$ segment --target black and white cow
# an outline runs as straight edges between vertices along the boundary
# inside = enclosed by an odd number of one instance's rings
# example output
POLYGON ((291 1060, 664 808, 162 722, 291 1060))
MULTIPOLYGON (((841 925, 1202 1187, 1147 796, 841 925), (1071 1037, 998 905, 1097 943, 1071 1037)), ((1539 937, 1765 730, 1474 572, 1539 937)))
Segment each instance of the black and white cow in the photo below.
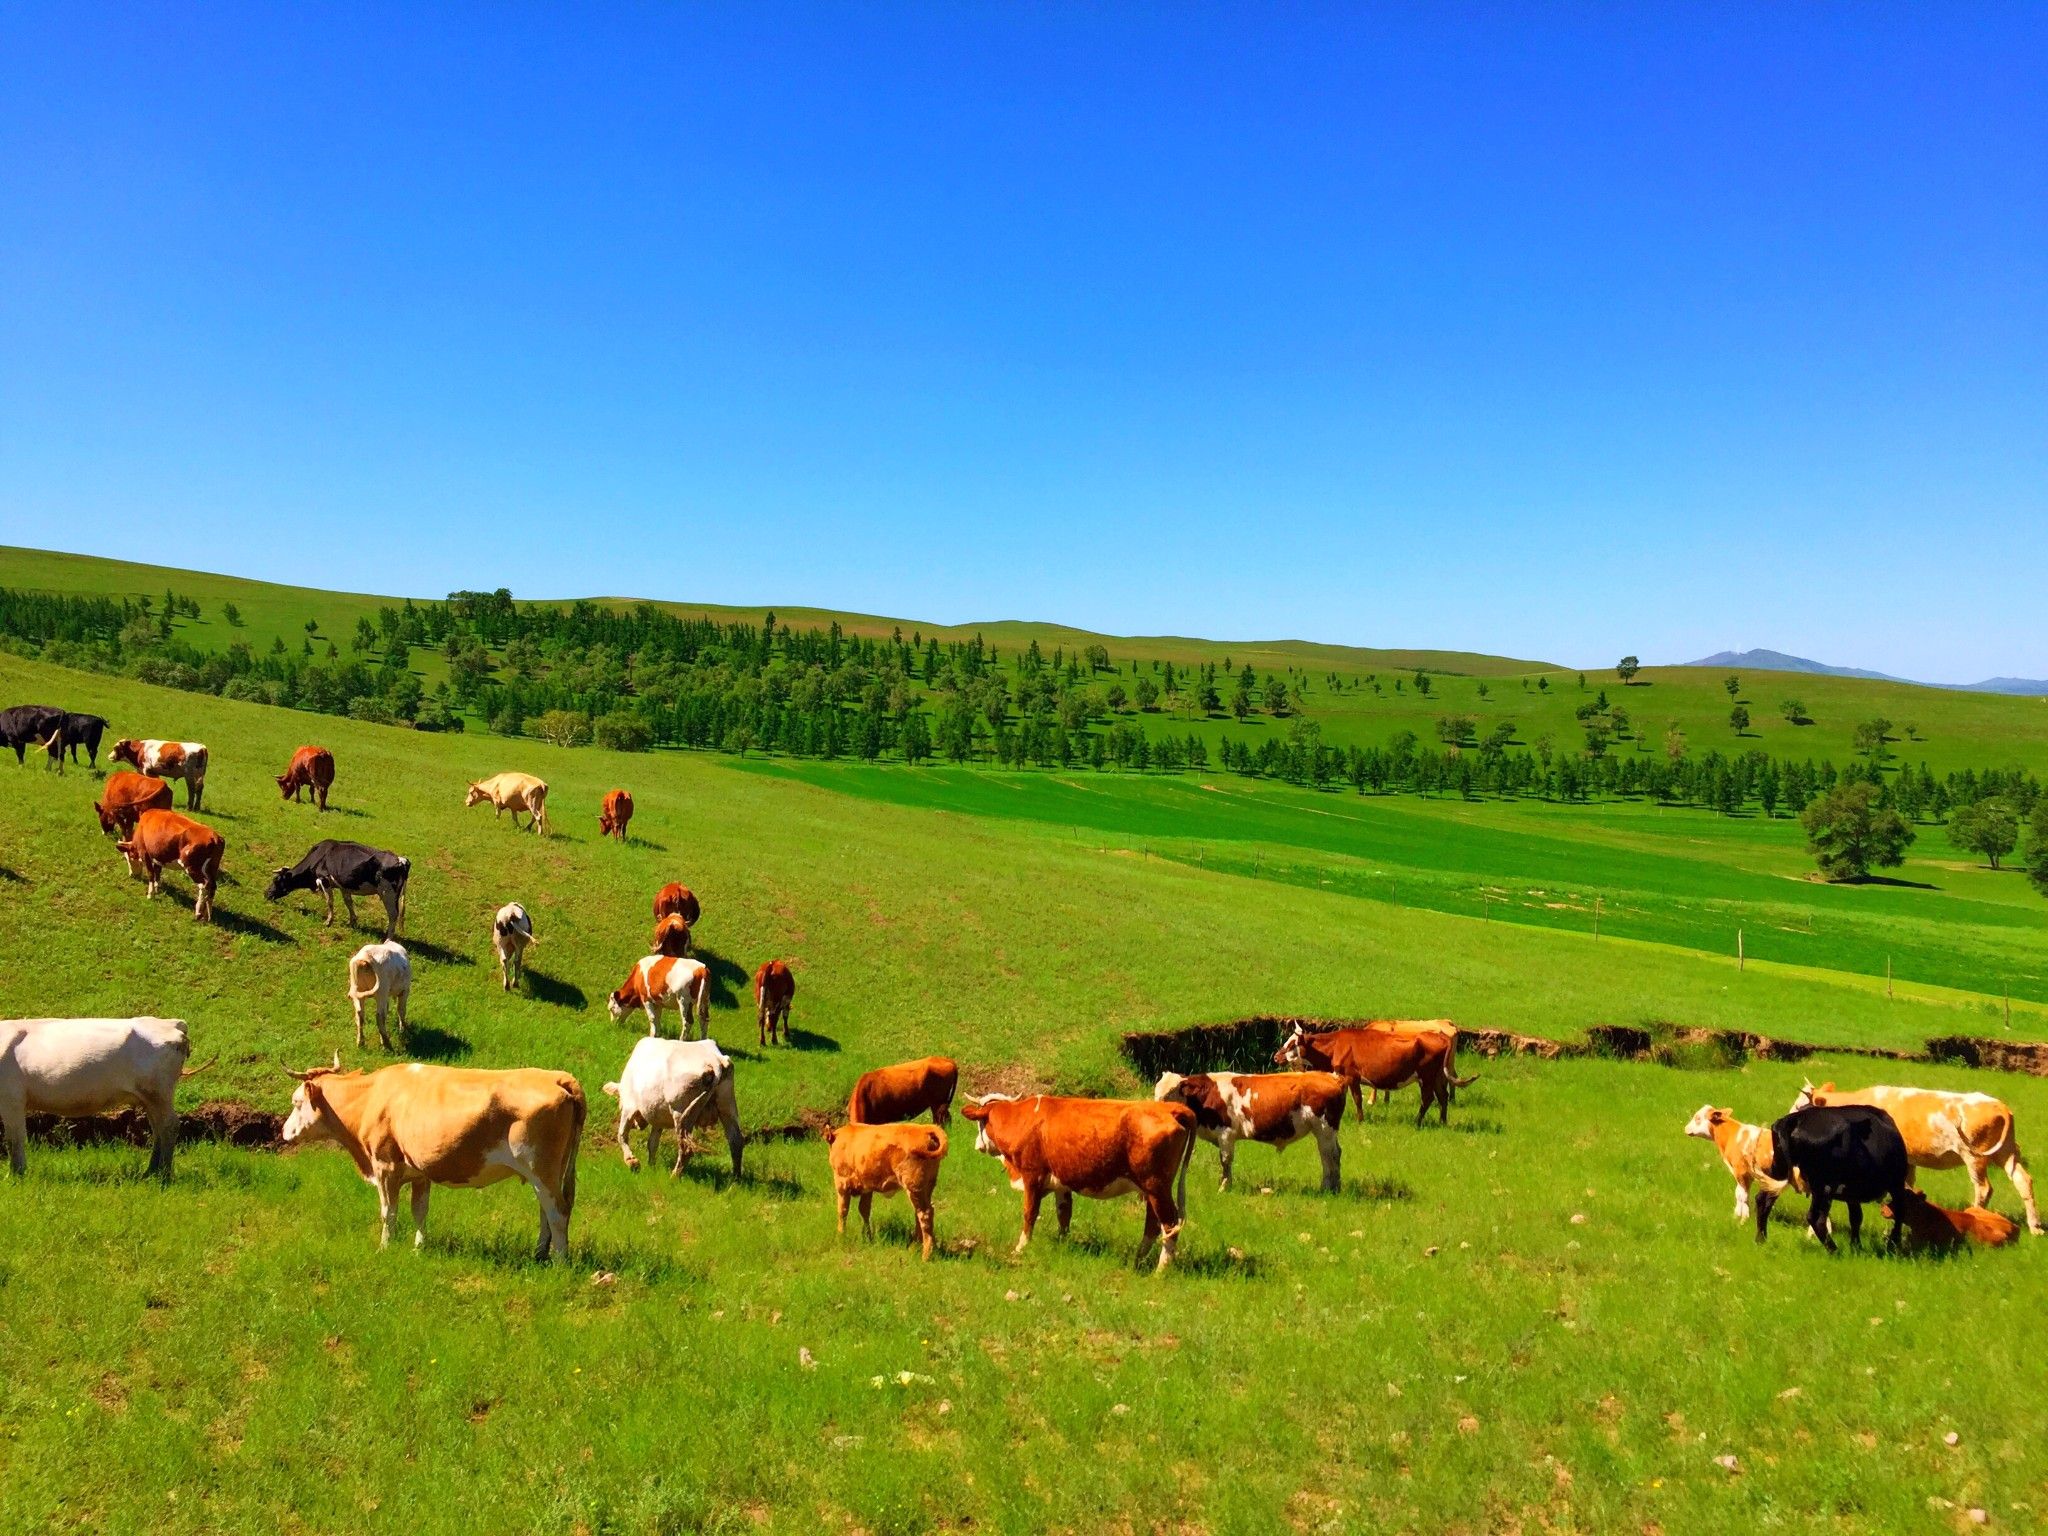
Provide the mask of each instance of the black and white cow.
MULTIPOLYGON (((1830 1232, 1829 1211, 1834 1199, 1848 1202, 1851 1245, 1859 1247, 1863 1204, 1890 1199, 1898 1209, 1910 1173, 1905 1145, 1896 1123, 1886 1111, 1869 1106, 1819 1106, 1798 1110, 1779 1119, 1770 1128, 1771 1162, 1764 1172, 1781 1183, 1797 1180, 1810 1194, 1809 1230, 1831 1253, 1838 1250, 1830 1232)), ((1765 1240, 1770 1212, 1780 1192, 1759 1187, 1753 1197, 1757 1243, 1765 1240)), ((1895 1219, 1889 1238, 1890 1246, 1898 1243, 1899 1225, 1895 1219)))
POLYGON ((396 935, 401 924, 410 865, 406 858, 356 842, 330 839, 317 842, 295 866, 276 870, 266 890, 266 899, 274 902, 296 890, 318 891, 326 900, 326 924, 334 921, 333 896, 341 892, 351 926, 357 921, 352 899, 353 894, 378 895, 387 911, 386 942, 396 935))
POLYGON ((16 753, 18 765, 24 763, 26 750, 31 746, 45 747, 53 734, 61 730, 67 711, 52 706, 19 705, 0 711, 0 747, 11 747, 16 753))

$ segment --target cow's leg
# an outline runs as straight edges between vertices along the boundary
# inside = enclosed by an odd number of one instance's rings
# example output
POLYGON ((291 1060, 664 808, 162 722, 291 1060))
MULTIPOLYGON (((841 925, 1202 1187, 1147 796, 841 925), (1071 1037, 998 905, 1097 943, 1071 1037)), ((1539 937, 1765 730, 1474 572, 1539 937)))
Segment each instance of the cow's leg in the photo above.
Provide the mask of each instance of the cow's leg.
POLYGON ((387 1247, 395 1233, 397 1217, 397 1204, 401 1186, 396 1170, 377 1169, 376 1174, 376 1185, 378 1194, 381 1226, 379 1244, 380 1249, 387 1247))
POLYGON ((871 1218, 871 1211, 873 1196, 871 1192, 863 1191, 859 1197, 859 1207, 865 1240, 873 1241, 873 1232, 871 1218))
POLYGON ((651 996, 644 1005, 644 1010, 648 1019, 648 1035, 652 1037, 658 1035, 658 1005, 651 996))
POLYGON ((1988 1163, 1986 1159, 1965 1157, 1964 1163, 1972 1184, 1973 1204, 1989 1207, 1992 1191, 1988 1171, 1988 1163))
POLYGON ((852 1198, 850 1191, 844 1188, 837 1188, 835 1192, 837 1215, 837 1231, 840 1238, 844 1236, 847 1214, 852 1198))
POLYGON ((1063 1238, 1068 1237, 1073 1210, 1073 1196, 1071 1192, 1063 1189, 1055 1192, 1055 1205, 1059 1236, 1063 1238))
POLYGON ((1750 1175, 1744 1174, 1735 1177, 1734 1220, 1739 1224, 1746 1220, 1749 1213, 1750 1175))
POLYGON ((758 1044, 764 1047, 768 1044, 771 1028, 770 1013, 766 1004, 762 1003, 757 1008, 757 1022, 758 1044))
POLYGON ((415 1225, 414 1246, 416 1250, 424 1248, 426 1241, 425 1231, 431 1188, 430 1180, 421 1177, 412 1184, 410 1192, 412 1217, 415 1225))
POLYGON ((1816 1188, 1811 1197, 1808 1228, 1830 1254, 1838 1253, 1838 1247, 1833 1238, 1828 1217, 1833 1197, 1816 1188))
POLYGON ((390 999, 389 989, 381 987, 376 995, 376 1024, 383 1049, 388 1053, 394 1050, 387 1028, 387 1022, 390 999))
POLYGON ((168 1094, 145 1101, 142 1106, 152 1132, 152 1151, 147 1173, 168 1183, 171 1179, 177 1127, 177 1118, 174 1101, 168 1094))
POLYGON ((633 1124, 632 1114, 622 1103, 617 1132, 617 1137, 625 1167, 630 1171, 637 1170, 639 1164, 630 1146, 629 1134, 633 1124))
POLYGON ((1229 1191, 1233 1175, 1235 1136, 1230 1131, 1226 1130, 1219 1135, 1217 1146, 1219 1157, 1220 1179, 1219 1192, 1229 1191))
POLYGON ((395 887, 388 882, 379 882, 378 892, 387 913, 387 929, 384 939, 388 943, 396 936, 399 924, 399 904, 395 887))
POLYGON ((1364 1110, 1364 1104, 1361 1080, 1353 1078, 1349 1083, 1355 1116, 1362 1121, 1364 1110))
POLYGON ((921 1197, 913 1199, 917 1230, 921 1245, 923 1260, 928 1262, 932 1256, 935 1238, 935 1227, 934 1210, 928 1190, 921 1197))
POLYGON ((1335 1127, 1319 1119, 1315 1133, 1322 1165, 1322 1192, 1334 1194, 1341 1190, 1341 1140, 1335 1127))
POLYGON ((396 993, 396 1014, 401 1040, 409 1033, 408 1009, 409 1005, 409 987, 396 993))
POLYGON ((318 888, 323 898, 325 906, 324 926, 332 926, 334 919, 334 912, 333 889, 322 881, 318 888))
POLYGON ((732 1174, 736 1181, 741 1177, 745 1139, 737 1113, 736 1096, 730 1077, 719 1086, 716 1098, 717 1111, 728 1145, 732 1174))
POLYGON ((1151 1199, 1147 1196, 1144 1222, 1139 1245, 1133 1262, 1135 1267, 1141 1267, 1160 1236, 1161 1226, 1158 1211, 1151 1199))
POLYGON ((2040 1236, 2044 1230, 2036 1202, 2031 1174, 2023 1155, 2015 1148, 2007 1153, 2001 1165, 2021 1198, 2029 1231, 2040 1236))
POLYGON ((1019 1238, 1014 1251, 1018 1254, 1023 1253, 1031 1241, 1043 1196, 1043 1188, 1038 1182, 1027 1178, 1022 1190, 1022 1224, 1019 1238))
POLYGON ((650 1167, 655 1166, 658 1143, 662 1128, 662 1122, 660 1118, 651 1115, 646 1118, 648 1137, 646 1158, 650 1167))
POLYGON ((26 1173, 26 1099, 25 1090, 20 1095, 10 1096, 0 1103, 0 1132, 4 1132, 12 1173, 18 1176, 26 1173))
POLYGON ((361 1049, 365 1043, 363 1003, 363 998, 352 998, 357 1049, 361 1049))
POLYGON ((344 887, 341 892, 349 926, 353 928, 357 923, 357 915, 353 904, 352 893, 344 887))
POLYGON ((528 1176, 535 1193, 539 1209, 540 1229, 535 1255, 536 1261, 545 1262, 557 1254, 566 1260, 568 1253, 567 1230, 567 1216, 538 1177, 528 1176))
POLYGON ((689 1127, 685 1119, 684 1111, 681 1106, 670 1106, 673 1128, 677 1142, 677 1153, 671 1172, 672 1177, 679 1177, 683 1171, 687 1160, 689 1144, 688 1133, 689 1127))
POLYGON ((1779 1196, 1770 1190, 1764 1189, 1757 1192, 1753 1204, 1756 1226, 1756 1242, 1763 1243, 1766 1239, 1770 1213, 1779 1196))
POLYGON ((1862 1201, 1854 1200, 1848 1200, 1850 1244, 1853 1249, 1861 1249, 1860 1237, 1863 1213, 1862 1201))

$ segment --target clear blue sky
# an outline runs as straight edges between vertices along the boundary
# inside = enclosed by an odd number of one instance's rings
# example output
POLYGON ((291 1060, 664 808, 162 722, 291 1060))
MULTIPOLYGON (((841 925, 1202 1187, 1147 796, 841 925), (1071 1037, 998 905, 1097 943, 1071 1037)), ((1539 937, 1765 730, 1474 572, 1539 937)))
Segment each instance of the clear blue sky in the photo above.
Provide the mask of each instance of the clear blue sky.
POLYGON ((2048 9, 2016 6, 898 6, 152 5, 130 11, 65 3, 0 9, 0 538, 331 586, 435 594, 460 586, 847 607, 943 621, 1043 617, 1109 630, 1465 647, 1585 664, 1764 645, 1941 681, 2048 669, 2048 9))

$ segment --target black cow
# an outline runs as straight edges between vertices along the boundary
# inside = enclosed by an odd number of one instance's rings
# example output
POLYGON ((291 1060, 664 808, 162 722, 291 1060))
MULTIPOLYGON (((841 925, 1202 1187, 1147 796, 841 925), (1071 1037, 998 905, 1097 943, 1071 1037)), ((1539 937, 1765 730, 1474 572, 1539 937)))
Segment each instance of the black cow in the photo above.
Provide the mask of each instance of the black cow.
POLYGON ((50 706, 22 705, 0 711, 0 746, 12 747, 16 751, 18 765, 25 762, 25 752, 29 746, 44 747, 65 721, 67 711, 50 706))
POLYGON ((71 762, 76 763, 78 750, 82 745, 87 750, 89 767, 97 771, 97 755, 108 721, 95 715, 66 712, 57 730, 49 734, 43 743, 52 761, 61 768, 67 751, 71 762))
MULTIPOLYGON (((1810 1195, 1809 1228, 1830 1253, 1837 1251, 1828 1222, 1829 1207, 1836 1198, 1848 1202, 1851 1246, 1860 1247, 1862 1205, 1889 1198, 1898 1209, 1910 1174, 1905 1145, 1896 1124, 1885 1110, 1867 1106, 1814 1106, 1789 1113, 1771 1126, 1772 1160, 1766 1171, 1773 1180, 1788 1181, 1796 1175, 1810 1195)), ((1754 1197, 1757 1243, 1765 1240, 1769 1215, 1779 1195, 1759 1190, 1754 1197)), ((1897 1246, 1901 1228, 1895 1219, 1887 1246, 1897 1246)))
POLYGON ((276 870, 266 890, 266 899, 275 902, 294 890, 316 890, 326 899, 326 924, 334 921, 333 898, 336 891, 341 892, 351 926, 356 920, 352 894, 375 894, 383 900, 387 914, 386 942, 395 936, 402 920, 410 863, 406 858, 355 842, 329 839, 317 842, 295 866, 276 870))

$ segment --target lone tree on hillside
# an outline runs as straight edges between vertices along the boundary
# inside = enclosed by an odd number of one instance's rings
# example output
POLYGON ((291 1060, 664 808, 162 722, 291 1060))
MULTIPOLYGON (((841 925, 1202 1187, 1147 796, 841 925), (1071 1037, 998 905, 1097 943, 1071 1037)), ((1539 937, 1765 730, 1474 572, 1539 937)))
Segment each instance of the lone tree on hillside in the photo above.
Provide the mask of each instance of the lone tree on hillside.
POLYGON ((2030 823, 2028 848, 2025 859, 2029 879, 2044 896, 2048 896, 2048 796, 2044 796, 2037 803, 2030 823))
POLYGON ((1878 717, 1858 724, 1853 730, 1852 741, 1855 750, 1866 757, 1873 764, 1881 763, 1889 757, 1887 746, 1892 725, 1888 719, 1878 717))
POLYGON ((1729 722, 1738 738, 1747 733, 1751 722, 1750 714, 1746 706, 1738 703, 1730 711, 1729 722))
POLYGON ((1788 723, 1798 726, 1812 723, 1802 700, 1794 699, 1786 699, 1780 704, 1781 712, 1788 723))
POLYGON ((1741 682, 1738 675, 1731 674, 1724 679, 1723 686, 1732 702, 1736 699, 1741 690, 1741 682))
POLYGON ((1639 658, 1632 655, 1622 657, 1616 668, 1617 675, 1625 687, 1631 685, 1640 668, 1639 658))
POLYGON ((1800 821, 1822 874, 1831 881, 1855 881, 1865 879, 1873 867, 1896 867, 1902 863, 1905 851, 1916 835, 1896 810, 1878 805, 1878 789, 1870 783, 1860 782, 1836 786, 1812 801, 1801 814, 1800 821))
POLYGON ((2018 819, 2008 804, 1999 798, 1991 797, 1955 810, 1948 825, 1949 841, 1959 849, 1983 855, 1993 870, 2000 868, 2000 860, 2011 853, 2017 845, 2019 834, 2018 819))

